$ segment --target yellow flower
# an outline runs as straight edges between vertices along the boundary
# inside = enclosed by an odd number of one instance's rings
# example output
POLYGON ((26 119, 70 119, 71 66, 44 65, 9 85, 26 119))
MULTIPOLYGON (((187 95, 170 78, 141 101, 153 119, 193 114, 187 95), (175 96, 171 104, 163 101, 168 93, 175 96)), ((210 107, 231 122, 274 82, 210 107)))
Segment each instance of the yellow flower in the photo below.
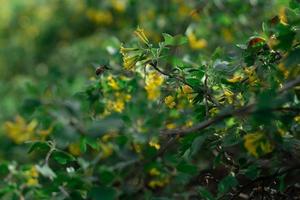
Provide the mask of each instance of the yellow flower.
POLYGON ((229 43, 233 41, 233 36, 231 31, 229 31, 231 30, 227 28, 223 28, 221 31, 224 39, 225 39, 225 41, 229 43))
POLYGON ((242 80, 242 76, 238 75, 235 75, 231 78, 226 80, 229 82, 232 83, 240 82, 242 80))
POLYGON ((244 71, 247 76, 248 76, 250 85, 253 85, 257 83, 258 81, 255 71, 256 68, 254 67, 248 67, 244 68, 244 71))
POLYGON ((27 180, 26 185, 29 186, 37 186, 39 182, 38 183, 38 179, 34 178, 30 178, 28 179, 27 180))
POLYGON ((160 150, 160 145, 158 141, 156 140, 158 139, 151 139, 149 142, 149 146, 153 147, 158 150, 159 148, 160 150))
POLYGON ((124 56, 135 51, 140 50, 137 48, 127 48, 122 45, 121 45, 120 49, 120 53, 124 56))
POLYGON ((80 143, 76 142, 78 143, 73 143, 68 146, 68 149, 71 154, 75 156, 79 156, 81 153, 80 147, 80 143))
POLYGON ((285 7, 281 7, 279 11, 279 15, 280 21, 282 24, 287 24, 288 21, 287 20, 285 7))
POLYGON ((226 98, 229 104, 232 104, 233 102, 234 93, 227 89, 224 90, 224 95, 226 98))
POLYGON ((175 129, 176 128, 176 124, 172 123, 168 123, 167 125, 166 123, 166 128, 169 129, 175 129))
POLYGON ((166 97, 164 101, 167 106, 171 109, 175 107, 176 104, 174 100, 175 100, 174 97, 169 95, 169 96, 166 97))
POLYGON ((193 121, 191 120, 189 120, 185 122, 185 127, 192 127, 193 125, 193 121))
POLYGON ((190 103, 192 102, 194 97, 193 90, 190 86, 186 85, 185 85, 181 87, 183 88, 182 89, 179 93, 179 96, 186 96, 190 103))
POLYGON ((89 19, 97 24, 102 24, 107 25, 111 24, 113 20, 113 16, 112 16, 111 12, 107 11, 103 11, 94 9, 88 9, 86 13, 86 14, 89 19))
POLYGON ((300 124, 300 115, 299 115, 295 117, 294 118, 294 119, 296 122, 300 124))
POLYGON ((192 32, 188 33, 187 35, 190 47, 193 49, 202 49, 206 47, 207 47, 207 41, 204 39, 197 39, 195 34, 192 32))
POLYGON ((163 76, 158 73, 159 72, 154 71, 152 72, 150 72, 146 79, 146 84, 145 89, 147 92, 147 96, 149 100, 156 100, 160 95, 160 84, 161 86, 164 80, 163 76))
POLYGON ((130 56, 128 55, 124 55, 123 58, 123 65, 126 70, 129 70, 133 68, 139 60, 139 56, 137 55, 130 56))
POLYGON ((100 142, 101 154, 102 152, 101 157, 101 159, 103 159, 107 158, 113 154, 113 145, 110 143, 106 143, 100 142))
POLYGON ((126 10, 127 2, 126 0, 112 0, 111 3, 113 8, 118 12, 124 12, 126 10))
POLYGON ((134 33, 143 43, 148 44, 149 44, 149 41, 146 35, 145 34, 144 30, 138 27, 134 32, 134 33))
POLYGON ((125 106, 125 102, 121 99, 117 99, 119 100, 113 101, 109 100, 107 103, 107 109, 108 113, 109 111, 113 111, 121 113, 124 110, 125 106))
POLYGON ((114 78, 110 75, 107 77, 108 84, 111 88, 115 90, 119 90, 120 88, 118 84, 114 78))
POLYGON ((24 173, 26 177, 27 180, 26 183, 27 186, 37 186, 39 182, 38 181, 39 174, 35 166, 33 166, 28 170, 24 172, 26 173, 24 173))
POLYGON ((259 157, 258 150, 262 150, 260 151, 264 154, 269 153, 273 150, 273 147, 270 142, 266 140, 262 132, 258 132, 256 133, 248 134, 244 136, 244 146, 248 152, 252 155, 256 157, 259 157))
POLYGON ((150 169, 149 173, 151 176, 156 176, 160 175, 160 171, 156 168, 151 168, 151 171, 150 169))
POLYGON ((4 126, 5 131, 8 137, 18 144, 22 143, 26 141, 32 140, 36 138, 35 134, 35 130, 38 124, 37 120, 33 120, 29 123, 26 122, 25 119, 20 116, 17 116, 15 120, 15 122, 6 122, 4 126))
POLYGON ((170 181, 168 177, 163 177, 165 178, 160 178, 155 180, 151 180, 148 184, 149 187, 154 188, 163 187, 169 183, 170 181))

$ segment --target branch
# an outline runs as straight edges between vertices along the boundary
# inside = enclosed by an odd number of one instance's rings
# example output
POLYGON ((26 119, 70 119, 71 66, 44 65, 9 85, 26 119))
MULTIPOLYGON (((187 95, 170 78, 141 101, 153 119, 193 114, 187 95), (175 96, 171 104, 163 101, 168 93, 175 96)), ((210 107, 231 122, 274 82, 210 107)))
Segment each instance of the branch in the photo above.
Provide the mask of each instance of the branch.
MULTIPOLYGON (((247 189, 257 183, 257 182, 264 181, 272 180, 282 175, 289 173, 293 171, 298 170, 300 169, 300 165, 296 166, 280 171, 279 170, 273 174, 272 174, 268 176, 261 176, 240 187, 237 192, 236 191, 230 199, 231 200, 232 200, 236 199, 239 195, 241 193, 246 189, 247 189)), ((219 198, 220 199, 224 197, 219 198)))
MULTIPOLYGON (((256 104, 254 103, 229 112, 226 112, 215 117, 199 123, 189 128, 182 129, 162 130, 160 133, 164 135, 175 136, 173 135, 183 136, 192 132, 199 131, 204 129, 225 119, 233 116, 237 116, 252 113, 256 111, 258 111, 254 109, 256 104)), ((288 90, 299 84, 300 84, 300 76, 295 79, 289 82, 288 82, 280 89, 278 91, 279 94, 283 93, 288 90)))

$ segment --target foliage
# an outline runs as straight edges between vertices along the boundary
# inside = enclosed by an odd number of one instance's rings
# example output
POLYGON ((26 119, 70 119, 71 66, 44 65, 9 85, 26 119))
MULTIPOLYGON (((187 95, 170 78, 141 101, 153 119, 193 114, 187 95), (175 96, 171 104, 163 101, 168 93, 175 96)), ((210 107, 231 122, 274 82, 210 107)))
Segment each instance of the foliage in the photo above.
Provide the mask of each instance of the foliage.
POLYGON ((88 0, 38 1, 0 0, 0 44, 6 47, 0 54, 1 83, 0 87, 1 131, 0 195, 2 199, 206 199, 297 199, 300 195, 299 181, 300 157, 300 93, 299 48, 300 6, 298 0, 284 1, 192 1, 171 0, 155 1, 111 0, 100 1, 88 0))

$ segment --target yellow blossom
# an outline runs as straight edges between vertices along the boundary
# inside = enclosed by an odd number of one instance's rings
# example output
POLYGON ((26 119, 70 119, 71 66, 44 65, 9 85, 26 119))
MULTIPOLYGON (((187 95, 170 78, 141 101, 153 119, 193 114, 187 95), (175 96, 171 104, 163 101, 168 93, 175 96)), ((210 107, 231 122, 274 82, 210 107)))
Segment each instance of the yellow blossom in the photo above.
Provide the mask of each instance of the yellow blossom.
POLYGON ((248 134, 244 136, 244 146, 249 153, 254 156, 257 157, 259 156, 258 151, 260 149, 263 154, 270 153, 273 149, 273 147, 270 142, 266 140, 262 132, 258 132, 256 133, 248 134))
POLYGON ((282 24, 287 24, 288 21, 287 20, 285 7, 281 7, 279 11, 279 15, 280 21, 282 24))
POLYGON ((222 34, 224 39, 225 39, 225 41, 229 43, 233 41, 234 39, 231 31, 229 31, 231 30, 227 28, 223 28, 221 31, 222 34))
POLYGON ((152 188, 156 188, 163 187, 169 183, 170 181, 168 177, 163 177, 165 178, 154 179, 156 180, 151 180, 148 184, 148 186, 152 188))
POLYGON ((68 149, 71 154, 75 156, 79 156, 81 153, 80 147, 80 143, 76 142, 78 143, 73 143, 68 146, 68 149))
POLYGON ((193 121, 191 120, 189 120, 185 122, 185 127, 192 127, 193 125, 193 121))
POLYGON ((186 85, 185 84, 182 88, 183 96, 187 96, 188 99, 191 103, 192 101, 194 96, 193 91, 193 90, 190 86, 186 85))
POLYGON ((238 75, 235 75, 231 78, 226 80, 229 82, 232 83, 240 82, 242 80, 242 76, 238 75))
POLYGON ((299 115, 295 117, 294 118, 294 119, 296 122, 300 124, 300 115, 299 115))
POLYGON ((158 150, 159 148, 160 150, 160 145, 158 141, 156 140, 158 139, 151 139, 149 142, 149 146, 153 147, 158 150))
POLYGON ((39 174, 35 166, 33 166, 28 170, 24 172, 26 173, 24 173, 26 177, 27 180, 26 185, 29 186, 37 186, 38 184, 38 180, 39 174))
POLYGON ((255 71, 256 68, 254 67, 248 67, 244 68, 244 71, 247 76, 248 76, 250 85, 253 85, 257 83, 258 81, 255 71))
POLYGON ((106 143, 100 142, 101 154, 102 152, 101 157, 101 159, 103 159, 107 158, 113 154, 113 145, 110 143, 106 143))
POLYGON ((17 116, 15 120, 15 122, 6 122, 4 126, 7 136, 14 141, 14 142, 18 144, 31 140, 36 139, 35 130, 38 124, 37 120, 33 120, 29 123, 26 122, 25 119, 20 116, 17 116))
POLYGON ((176 128, 176 124, 172 123, 168 123, 167 125, 166 123, 166 128, 169 129, 175 129, 176 128))
POLYGON ((38 183, 38 179, 32 178, 28 178, 30 179, 27 179, 26 185, 29 186, 37 186, 39 182, 38 183))
POLYGON ((98 24, 102 24, 106 25, 111 24, 113 20, 113 16, 112 16, 111 12, 102 10, 90 9, 88 9, 86 13, 87 17, 92 21, 98 24))
POLYGON ((225 89, 224 91, 224 95, 226 98, 229 104, 232 104, 233 102, 234 93, 229 90, 230 89, 225 89))
POLYGON ((126 0, 111 0, 112 7, 118 12, 124 12, 126 10, 127 2, 126 0))
POLYGON ((133 68, 139 60, 139 56, 137 55, 130 56, 126 55, 124 56, 123 57, 123 65, 126 70, 129 70, 133 68))
POLYGON ((188 33, 187 35, 190 47, 193 49, 202 49, 206 47, 207 45, 207 41, 204 39, 197 39, 195 34, 191 32, 192 33, 188 33))
POLYGON ((153 71, 149 73, 146 79, 146 83, 145 90, 147 91, 147 95, 149 100, 156 100, 160 95, 160 87, 162 84, 164 80, 163 76, 158 73, 159 72, 153 71))
POLYGON ((151 171, 150 169, 149 173, 151 176, 156 176, 160 175, 160 171, 156 168, 151 168, 151 171))
POLYGON ((119 90, 120 88, 118 84, 114 78, 110 75, 107 77, 108 84, 111 88, 115 90, 119 90))
POLYGON ((144 30, 138 27, 134 32, 134 33, 143 43, 148 44, 149 42, 149 41, 146 35, 145 34, 144 30))
POLYGON ((175 107, 176 104, 174 100, 175 100, 174 97, 169 95, 169 96, 166 97, 164 101, 167 106, 171 109, 175 107))

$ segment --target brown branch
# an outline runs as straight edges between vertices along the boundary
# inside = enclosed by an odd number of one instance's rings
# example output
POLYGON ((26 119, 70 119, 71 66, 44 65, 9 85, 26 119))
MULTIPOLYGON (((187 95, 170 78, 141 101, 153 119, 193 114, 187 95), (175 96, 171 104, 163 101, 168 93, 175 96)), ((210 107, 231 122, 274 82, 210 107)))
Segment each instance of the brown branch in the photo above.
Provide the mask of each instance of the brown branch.
MULTIPOLYGON (((233 116, 237 116, 252 113, 258 110, 255 110, 255 103, 253 103, 235 110, 223 113, 215 117, 199 123, 189 128, 176 129, 168 130, 163 130, 162 129, 161 134, 165 135, 172 136, 176 135, 183 136, 192 132, 199 131, 204 129, 225 119, 233 116)), ((299 84, 300 84, 300 76, 295 79, 287 83, 280 89, 278 91, 279 94, 283 93, 288 90, 299 84)))
MULTIPOLYGON (((232 200, 236 199, 239 195, 241 193, 245 190, 248 189, 254 185, 258 182, 264 181, 273 180, 278 177, 285 174, 292 172, 296 170, 300 170, 300 166, 298 165, 293 167, 280 171, 279 170, 273 174, 272 174, 268 176, 261 176, 240 187, 237 191, 237 192, 234 193, 230 199, 231 200, 232 200)), ((224 196, 219 198, 220 199, 224 198, 224 196)))

